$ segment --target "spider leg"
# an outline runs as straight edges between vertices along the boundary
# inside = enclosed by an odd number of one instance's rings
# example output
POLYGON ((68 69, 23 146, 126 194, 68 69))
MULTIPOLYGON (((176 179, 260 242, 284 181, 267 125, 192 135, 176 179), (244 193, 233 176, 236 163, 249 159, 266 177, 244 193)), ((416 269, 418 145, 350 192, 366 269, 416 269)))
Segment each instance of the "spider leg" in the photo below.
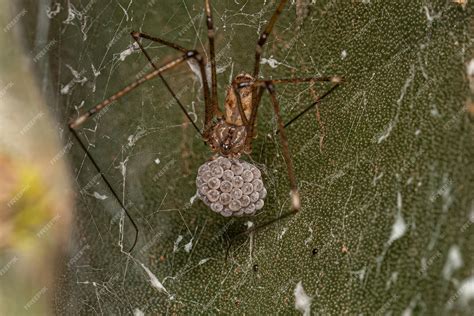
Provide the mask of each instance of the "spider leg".
MULTIPOLYGON (((346 80, 342 77, 338 76, 325 76, 323 77, 295 78, 273 79, 266 79, 256 80, 251 83, 242 83, 238 85, 237 89, 239 89, 250 85, 263 87, 269 84, 296 83, 331 82, 332 86, 322 95, 317 97, 315 101, 308 106, 294 117, 286 123, 284 125, 284 129, 291 124, 307 112, 318 104, 326 97, 330 94, 346 80)), ((254 112, 252 112, 252 116, 249 124, 253 125, 255 121, 257 112, 258 103, 257 102, 254 108, 254 112)))
POLYGON ((288 140, 286 136, 282 119, 280 113, 280 108, 279 103, 276 97, 276 92, 274 87, 272 83, 266 83, 265 86, 270 95, 277 122, 278 127, 281 146, 282 146, 283 156, 286 163, 287 169, 290 185, 291 206, 294 213, 298 212, 301 206, 299 194, 292 160, 289 149, 288 140))
MULTIPOLYGON (((335 76, 331 77, 297 78, 266 80, 257 80, 251 83, 243 83, 238 86, 237 89, 250 85, 254 85, 259 87, 257 97, 258 101, 253 108, 250 123, 253 129, 255 123, 258 107, 262 93, 265 89, 269 92, 277 120, 278 128, 277 134, 280 134, 280 139, 283 149, 283 155, 287 166, 290 183, 292 203, 292 210, 284 213, 278 217, 262 224, 255 226, 233 236, 235 238, 264 228, 274 223, 297 213, 300 205, 299 196, 296 183, 296 178, 293 169, 291 157, 289 152, 288 143, 284 128, 289 125, 321 101, 325 97, 337 88, 344 80, 342 77, 335 76), (275 89, 273 84, 286 83, 318 82, 319 81, 328 81, 333 83, 332 87, 322 95, 318 97, 316 101, 302 111, 287 123, 283 125, 282 118, 281 120, 279 103, 276 97, 275 89)), ((251 146, 251 137, 248 136, 251 146)))
MULTIPOLYGON (((255 133, 255 127, 258 110, 263 92, 264 92, 264 88, 260 86, 260 88, 259 89, 253 88, 252 93, 256 93, 255 99, 254 97, 252 97, 252 101, 253 103, 251 115, 249 121, 247 125, 247 134, 246 143, 245 147, 247 152, 250 153, 252 150, 252 140, 254 139, 255 133)), ((240 87, 236 88, 239 89, 240 87)))
POLYGON ((152 71, 149 72, 128 85, 108 98, 87 111, 74 120, 69 123, 69 127, 74 129, 81 125, 88 119, 92 116, 98 113, 103 109, 130 92, 145 82, 154 78, 161 74, 161 73, 174 67, 191 58, 196 58, 196 55, 199 56, 197 52, 191 51, 177 58, 152 71))
POLYGON ((214 42, 215 32, 213 24, 212 9, 210 4, 210 0, 205 0, 205 10, 207 18, 206 21, 208 31, 207 35, 208 35, 209 48, 211 67, 211 83, 212 87, 211 96, 211 101, 214 109, 217 110, 219 109, 217 93, 217 81, 216 68, 215 47, 214 42))
POLYGON ((303 110, 291 119, 286 123, 284 124, 284 128, 288 127, 288 126, 294 122, 303 115, 318 104, 327 96, 333 92, 334 90, 340 86, 340 82, 339 82, 332 84, 331 88, 322 95, 317 97, 317 99, 303 110))
POLYGON ((227 251, 228 253, 232 243, 232 240, 242 236, 247 235, 258 230, 260 230, 274 223, 284 219, 293 215, 297 214, 297 212, 293 211, 287 211, 278 217, 274 219, 268 221, 264 223, 257 226, 253 226, 244 231, 231 236, 231 242, 227 251))
POLYGON ((260 36, 259 41, 258 39, 255 55, 255 60, 253 76, 256 80, 258 78, 260 67, 260 63, 261 55, 263 51, 263 47, 272 31, 273 27, 284 8, 288 0, 281 0, 271 18, 269 22, 260 36))
POLYGON ((76 130, 69 125, 69 129, 76 140, 85 153, 88 158, 92 163, 94 167, 100 175, 102 179, 123 210, 134 228, 135 232, 134 241, 129 251, 129 253, 133 250, 137 242, 138 238, 139 230, 130 213, 116 193, 112 186, 103 173, 97 163, 87 149, 85 145, 79 136, 76 130))
MULTIPOLYGON (((264 87, 267 83, 271 84, 294 83, 333 82, 333 86, 324 94, 316 99, 317 100, 284 125, 284 129, 321 101, 325 97, 328 95, 344 81, 344 77, 334 76, 325 76, 321 77, 297 78, 271 79, 262 79, 247 83, 241 83, 234 87, 234 91, 240 91, 240 89, 247 86, 264 87)), ((251 116, 247 125, 248 126, 246 144, 247 151, 251 153, 251 147, 254 136, 254 131, 258 108, 263 90, 262 89, 256 90, 255 88, 252 92, 257 94, 255 100, 254 107, 253 105, 251 116)), ((236 101, 240 101, 238 97, 236 101)))
POLYGON ((295 115, 292 119, 285 123, 284 128, 287 127, 298 119, 304 114, 320 103, 323 99, 329 95, 340 86, 343 81, 344 83, 344 77, 333 76, 335 77, 326 77, 306 78, 298 79, 300 78, 288 79, 283 79, 267 80, 264 82, 271 83, 297 83, 308 82, 327 81, 332 82, 331 88, 321 95, 317 97, 315 101, 308 106, 299 113, 295 115))
MULTIPOLYGON (((252 83, 250 84, 254 85, 258 85, 263 86, 267 83, 275 84, 288 83, 305 83, 310 82, 308 83, 323 82, 331 82, 334 84, 339 84, 343 82, 344 78, 340 76, 323 76, 319 77, 315 77, 297 78, 270 79, 264 79, 256 80, 252 83)), ((241 86, 249 85, 247 83, 242 83, 241 86)))
MULTIPOLYGON (((190 116, 188 112, 169 85, 161 73, 160 72, 159 76, 162 81, 167 89, 176 101, 183 112, 199 134, 203 136, 201 132, 190 116)), ((138 37, 135 37, 133 33, 130 33, 132 37, 139 46, 142 52, 145 56, 154 69, 157 70, 158 68, 152 60, 151 58, 143 46, 138 37)))
POLYGON ((129 252, 133 250, 137 242, 139 229, 130 214, 130 213, 118 196, 114 189, 101 170, 99 166, 88 150, 75 129, 86 121, 92 116, 123 96, 127 94, 143 83, 154 78, 163 72, 174 67, 179 64, 190 58, 194 58, 197 53, 192 51, 148 73, 141 77, 107 99, 87 111, 74 120, 69 123, 69 129, 78 143, 101 177, 131 222, 135 230, 135 239, 129 252))
POLYGON ((237 101, 237 105, 239 112, 243 125, 248 126, 248 122, 249 123, 246 115, 245 114, 243 107, 242 102, 239 91, 238 87, 237 87, 238 85, 234 83, 232 86, 237 101))
POLYGON ((204 95, 205 109, 204 130, 202 134, 206 138, 209 131, 209 127, 212 126, 212 119, 216 116, 220 116, 221 114, 216 104, 213 103, 211 97, 205 69, 205 62, 203 58, 195 51, 189 50, 177 44, 143 33, 133 31, 135 32, 131 32, 132 37, 137 41, 142 38, 155 42, 159 43, 179 51, 183 53, 188 54, 191 52, 195 52, 196 55, 193 58, 199 65, 202 80, 203 84, 203 93, 204 95))
POLYGON ((259 230, 291 215, 297 214, 301 207, 300 199, 292 161, 289 149, 288 140, 286 136, 282 119, 280 113, 280 108, 278 100, 277 100, 275 88, 271 82, 261 81, 265 84, 259 86, 259 98, 262 94, 262 90, 266 90, 269 92, 275 115, 277 122, 279 132, 280 142, 282 147, 283 155, 287 168, 290 185, 291 209, 278 217, 262 224, 255 226, 233 236, 233 239, 245 234, 248 234, 257 230, 259 230))
MULTIPOLYGON (((257 43, 255 54, 255 59, 253 77, 254 79, 258 79, 260 68, 260 61, 264 46, 268 39, 277 20, 284 8, 288 0, 280 0, 280 1, 270 20, 261 34, 257 43)), ((247 138, 246 145, 248 151, 251 152, 251 140, 253 137, 254 123, 248 125, 247 132, 247 138)), ((260 101, 257 96, 262 94, 257 93, 257 88, 254 86, 252 89, 252 108, 256 109, 260 101)))

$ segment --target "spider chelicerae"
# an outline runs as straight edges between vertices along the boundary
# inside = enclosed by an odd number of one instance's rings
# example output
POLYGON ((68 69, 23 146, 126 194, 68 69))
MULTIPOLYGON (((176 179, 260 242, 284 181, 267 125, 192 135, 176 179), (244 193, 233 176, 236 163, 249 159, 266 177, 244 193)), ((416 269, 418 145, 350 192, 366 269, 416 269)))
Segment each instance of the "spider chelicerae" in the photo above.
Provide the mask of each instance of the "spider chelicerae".
POLYGON ((138 227, 107 179, 75 130, 92 116, 144 83, 156 77, 160 78, 190 122, 214 154, 210 161, 201 166, 198 175, 197 183, 201 199, 215 211, 221 212, 224 216, 250 214, 263 206, 263 199, 266 192, 260 179, 261 174, 256 167, 239 159, 242 154, 250 155, 252 151, 252 142, 256 135, 255 128, 258 108, 264 91, 269 93, 277 123, 279 137, 290 183, 291 210, 274 220, 253 228, 259 228, 299 211, 301 206, 293 165, 285 132, 285 128, 315 106, 341 84, 343 78, 339 76, 312 77, 308 78, 266 79, 259 78, 260 64, 263 48, 288 0, 280 0, 272 16, 260 36, 256 46, 253 74, 243 73, 236 76, 226 91, 224 111, 220 108, 217 95, 217 83, 214 39, 215 35, 210 0, 204 0, 209 48, 209 61, 204 59, 198 51, 187 49, 177 44, 139 32, 131 31, 131 36, 154 69, 133 82, 70 122, 68 127, 128 217, 135 229, 135 239, 130 251, 134 249, 138 236, 138 227), (163 76, 163 73, 187 61, 195 60, 199 68, 205 105, 204 126, 202 130, 194 123, 186 109, 163 76), (332 84, 328 90, 293 118, 284 124, 280 114, 280 108, 275 89, 275 84, 304 83, 313 83, 315 82, 328 82, 332 84), (141 42, 143 39, 162 44, 182 53, 179 57, 161 66, 155 64, 141 42), (208 62, 210 62, 211 82, 209 86, 206 71, 208 62), (251 197, 253 202, 253 207, 249 207, 251 197))

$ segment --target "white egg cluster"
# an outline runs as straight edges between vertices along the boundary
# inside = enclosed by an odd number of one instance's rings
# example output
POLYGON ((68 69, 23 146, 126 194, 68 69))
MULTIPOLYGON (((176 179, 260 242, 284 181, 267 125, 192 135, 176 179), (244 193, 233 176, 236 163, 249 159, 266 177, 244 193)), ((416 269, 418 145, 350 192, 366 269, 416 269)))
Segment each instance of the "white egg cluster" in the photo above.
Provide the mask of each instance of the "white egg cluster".
POLYGON ((262 208, 264 204, 263 200, 266 196, 267 192, 262 181, 260 169, 249 163, 238 159, 231 159, 224 157, 217 157, 219 158, 207 162, 200 166, 197 177, 196 182, 199 198, 214 211, 226 217, 231 216, 251 215, 262 208))

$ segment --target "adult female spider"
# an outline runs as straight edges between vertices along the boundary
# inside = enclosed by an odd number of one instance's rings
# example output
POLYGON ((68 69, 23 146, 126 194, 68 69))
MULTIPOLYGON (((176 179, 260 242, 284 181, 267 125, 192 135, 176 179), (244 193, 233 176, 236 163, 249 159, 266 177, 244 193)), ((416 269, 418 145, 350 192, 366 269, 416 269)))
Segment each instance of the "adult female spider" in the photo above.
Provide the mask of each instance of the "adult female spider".
POLYGON ((214 43, 214 30, 210 0, 204 0, 207 23, 209 50, 211 70, 211 86, 208 85, 206 70, 207 63, 196 50, 189 50, 177 44, 139 32, 131 32, 132 37, 154 69, 100 103, 69 123, 69 128, 125 212, 135 229, 135 240, 130 250, 131 251, 137 242, 138 228, 127 210, 77 134, 75 129, 92 116, 145 82, 154 78, 159 77, 194 127, 217 157, 236 159, 242 154, 250 154, 252 150, 252 141, 256 135, 255 128, 258 107, 260 103, 263 92, 267 90, 270 95, 278 126, 278 131, 289 178, 292 210, 281 218, 297 212, 300 208, 300 200, 293 165, 288 146, 288 142, 284 129, 293 122, 316 105, 341 84, 342 78, 338 76, 280 79, 259 79, 260 61, 263 48, 277 20, 288 0, 280 0, 278 5, 270 20, 261 34, 257 43, 254 68, 252 75, 244 73, 236 76, 226 92, 225 105, 225 113, 221 111, 218 103, 217 90, 216 63, 214 43), (198 128, 161 73, 191 59, 198 63, 201 76, 205 106, 204 127, 202 131, 198 128), (324 82, 332 82, 331 88, 284 125, 280 115, 280 108, 274 85, 284 83, 324 82), (141 38, 162 44, 182 53, 181 56, 159 67, 154 63, 141 43, 141 38))

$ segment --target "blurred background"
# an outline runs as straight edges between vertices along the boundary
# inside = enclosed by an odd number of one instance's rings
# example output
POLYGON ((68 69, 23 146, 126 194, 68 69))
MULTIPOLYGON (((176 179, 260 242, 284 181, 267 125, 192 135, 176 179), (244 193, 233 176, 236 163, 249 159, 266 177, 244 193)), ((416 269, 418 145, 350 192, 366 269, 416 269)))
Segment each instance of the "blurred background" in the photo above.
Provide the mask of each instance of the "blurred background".
MULTIPOLYGON (((147 1, 115 0, 18 0, 0 2, 0 308, 1 315, 179 314, 335 314, 472 315, 474 308, 474 123, 473 5, 466 0, 424 1, 289 1, 266 45, 262 62, 262 78, 275 78, 344 75, 349 81, 287 129, 303 204, 302 212, 250 234, 234 237, 241 231, 277 218, 289 208, 288 181, 269 98, 264 97, 258 116, 258 136, 248 160, 261 168, 268 194, 263 211, 253 217, 229 219, 214 213, 194 197, 197 169, 211 154, 159 79, 146 83, 78 128, 78 135, 139 227, 138 244, 129 255, 136 232, 114 196, 66 126, 70 120, 152 69, 134 44, 129 32, 138 30, 208 54, 203 1, 151 0, 147 1)), ((274 0, 248 1, 213 1, 220 104, 233 76, 253 69, 255 43, 279 2, 274 0)), ((202 83, 192 65, 184 64, 163 75, 198 126, 203 126, 202 83)), ((328 89, 325 84, 278 85, 277 91, 286 122, 328 89)), ((153 42, 142 42, 157 65, 178 57, 174 51, 153 42)))

